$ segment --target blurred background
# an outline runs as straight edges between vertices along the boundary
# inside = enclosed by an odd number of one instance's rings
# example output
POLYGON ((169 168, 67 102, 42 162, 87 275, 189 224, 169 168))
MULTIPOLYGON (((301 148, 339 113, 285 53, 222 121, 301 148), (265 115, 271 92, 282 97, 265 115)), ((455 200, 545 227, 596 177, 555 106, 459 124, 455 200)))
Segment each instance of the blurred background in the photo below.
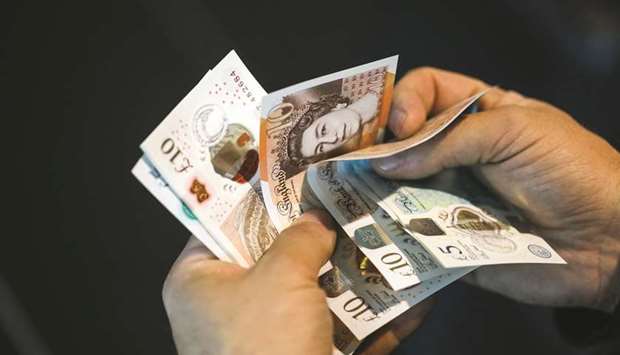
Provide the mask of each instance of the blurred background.
MULTIPOLYGON (((233 47, 267 91, 390 55, 400 54, 398 77, 415 66, 430 65, 462 72, 552 103, 569 112, 585 126, 603 136, 616 148, 620 147, 620 117, 618 113, 620 74, 620 3, 616 1, 503 0, 489 1, 261 1, 135 0, 94 2, 62 1, 3 3, 0 37, 0 63, 3 113, 1 135, 5 208, 0 249, 0 354, 170 354, 175 352, 161 299, 161 286, 167 272, 189 234, 129 173, 140 152, 137 146, 206 72, 233 47)), ((400 347, 396 354, 618 354, 618 342, 578 348, 560 335, 551 309, 520 304, 457 282, 440 292, 437 305, 423 326, 400 347)))

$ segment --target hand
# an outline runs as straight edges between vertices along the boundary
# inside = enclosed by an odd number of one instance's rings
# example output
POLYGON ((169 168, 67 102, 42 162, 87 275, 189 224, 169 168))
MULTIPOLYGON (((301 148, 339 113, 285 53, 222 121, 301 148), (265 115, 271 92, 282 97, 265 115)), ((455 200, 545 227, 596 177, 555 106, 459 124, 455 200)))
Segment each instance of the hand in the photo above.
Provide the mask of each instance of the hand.
MULTIPOLYGON (((254 267, 246 269, 234 264, 219 261, 196 239, 192 237, 173 266, 164 284, 163 299, 179 354, 271 354, 332 354, 333 323, 323 290, 318 287, 318 271, 334 250, 335 234, 329 227, 330 217, 317 211, 311 211, 301 216, 291 227, 284 231, 254 267)), ((365 341, 363 346, 368 354, 387 354, 396 348, 400 341, 418 327, 431 306, 431 302, 425 301, 405 313, 365 341)))
POLYGON ((335 235, 325 222, 330 218, 314 211, 304 215, 293 225, 282 233, 254 267, 246 269, 234 264, 219 261, 196 239, 192 238, 173 266, 164 285, 163 298, 179 354, 304 354, 308 353, 332 354, 332 322, 324 293, 318 286, 317 277, 320 268, 328 259, 334 248, 335 235))
MULTIPOLYGON (((446 131, 425 144, 392 157, 372 162, 376 171, 389 178, 408 179, 423 178, 445 169, 461 166, 470 167, 483 182, 507 201, 518 208, 537 230, 567 261, 568 265, 506 265, 480 268, 468 279, 473 283, 517 300, 536 304, 559 306, 582 306, 607 310, 612 310, 620 297, 617 282, 612 279, 618 271, 620 251, 620 154, 605 141, 581 126, 567 114, 549 104, 525 97, 515 92, 493 88, 481 100, 482 111, 468 116, 455 123, 446 131)), ((485 83, 462 75, 436 69, 424 68, 411 71, 396 86, 389 125, 397 138, 405 138, 419 129, 429 114, 442 110, 471 95, 489 87, 485 83)))

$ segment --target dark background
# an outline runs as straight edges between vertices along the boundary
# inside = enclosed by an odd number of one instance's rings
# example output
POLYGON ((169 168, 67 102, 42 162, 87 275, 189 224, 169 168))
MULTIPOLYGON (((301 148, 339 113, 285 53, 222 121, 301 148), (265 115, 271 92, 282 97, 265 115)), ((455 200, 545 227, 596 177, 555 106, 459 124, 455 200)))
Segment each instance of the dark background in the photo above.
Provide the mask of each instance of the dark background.
MULTIPOLYGON (((0 271, 0 354, 166 354, 175 353, 159 292, 167 271, 189 234, 129 173, 140 153, 138 145, 213 64, 234 48, 267 91, 393 54, 400 54, 399 76, 414 66, 429 65, 460 71, 550 102, 567 111, 619 148, 620 18, 616 1, 337 1, 275 2, 126 0, 121 2, 59 1, 13 3, 1 11, 0 56, 2 91, 2 174, 5 188, 0 271)), ((399 349, 398 354, 550 354, 613 353, 612 345, 585 349, 574 348, 559 336, 550 309, 519 304, 457 282, 440 293, 438 305, 422 328, 399 349)))

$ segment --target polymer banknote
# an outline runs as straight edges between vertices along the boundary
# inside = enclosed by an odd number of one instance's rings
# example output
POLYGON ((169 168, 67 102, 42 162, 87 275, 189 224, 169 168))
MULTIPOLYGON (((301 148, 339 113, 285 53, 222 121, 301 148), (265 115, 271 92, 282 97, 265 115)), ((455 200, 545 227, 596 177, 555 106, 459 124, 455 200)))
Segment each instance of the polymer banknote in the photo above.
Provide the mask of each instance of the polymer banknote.
POLYGON ((372 212, 371 215, 374 220, 385 232, 389 236, 391 241, 400 249, 407 258, 412 267, 417 278, 422 281, 441 275, 447 272, 424 247, 403 228, 392 216, 376 203, 376 197, 373 193, 371 188, 362 179, 358 178, 358 174, 355 168, 356 164, 350 161, 343 161, 336 164, 337 171, 341 172, 340 176, 346 179, 359 193, 359 197, 363 199, 372 212))
POLYGON ((330 162, 312 166, 308 171, 308 181, 310 186, 323 205, 327 209, 344 231, 355 243, 377 268, 387 282, 395 291, 418 284, 420 280, 409 260, 382 227, 374 220, 372 213, 376 210, 366 203, 358 191, 349 184, 344 176, 337 171, 335 163, 330 162))
POLYGON ((379 205, 366 195, 369 188, 355 179, 355 173, 350 167, 350 162, 325 162, 311 167, 308 171, 308 182, 322 203, 323 207, 329 211, 346 233, 377 268, 394 290, 399 290, 416 284, 422 281, 444 274, 446 271, 424 247, 414 238, 410 235, 387 213, 379 205))
POLYGON ((404 312, 432 295, 436 292, 470 272, 474 268, 462 268, 450 270, 443 274, 424 281, 414 286, 398 291, 393 290, 387 283, 381 274, 348 236, 342 231, 338 231, 336 247, 331 259, 333 268, 319 278, 319 284, 326 293, 328 305, 332 311, 353 335, 360 341, 404 312))
POLYGON ((473 184, 467 175, 455 175, 453 171, 445 173, 450 175, 450 180, 440 175, 419 183, 411 181, 407 183, 385 179, 375 174, 366 162, 354 162, 356 177, 364 181, 377 203, 430 253, 445 268, 514 263, 566 263, 544 239, 533 234, 520 232, 510 221, 518 219, 508 207, 502 207, 501 203, 488 196, 475 198, 482 204, 476 205, 467 199, 472 193, 458 193, 464 189, 458 187, 459 179, 472 188, 473 184))
POLYGON ((143 152, 171 188, 219 245, 241 265, 246 267, 255 263, 277 235, 264 207, 261 195, 256 193, 258 164, 258 147, 260 116, 260 104, 265 92, 236 54, 233 50, 207 74, 169 114, 141 145, 143 152))
POLYGON ((302 193, 306 169, 312 164, 381 142, 384 134, 390 107, 398 56, 391 57, 307 81, 269 94, 262 100, 260 151, 260 177, 268 212, 277 230, 282 230, 302 214, 302 193))
POLYGON ((167 182, 162 178, 160 173, 143 157, 138 160, 131 171, 138 181, 175 217, 220 260, 232 262, 233 258, 225 252, 217 242, 207 231, 187 207, 174 193, 170 188, 167 182))

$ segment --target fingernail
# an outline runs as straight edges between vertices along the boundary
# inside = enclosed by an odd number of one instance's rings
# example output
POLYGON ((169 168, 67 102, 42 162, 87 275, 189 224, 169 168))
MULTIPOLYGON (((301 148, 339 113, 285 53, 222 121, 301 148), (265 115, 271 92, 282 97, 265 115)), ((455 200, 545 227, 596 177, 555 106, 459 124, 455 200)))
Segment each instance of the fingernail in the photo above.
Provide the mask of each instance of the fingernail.
POLYGON ((302 214, 294 223, 310 222, 319 223, 325 226, 326 228, 331 229, 333 226, 333 220, 330 215, 326 212, 318 209, 313 209, 315 210, 310 210, 302 214))
POLYGON ((395 103, 392 107, 389 118, 388 125, 391 131, 397 136, 398 136, 402 129, 406 121, 407 117, 407 112, 395 103))
POLYGON ((385 158, 373 160, 372 159, 371 164, 375 170, 377 170, 380 172, 389 172, 393 170, 399 166, 402 162, 399 158, 394 156, 390 156, 385 158))

